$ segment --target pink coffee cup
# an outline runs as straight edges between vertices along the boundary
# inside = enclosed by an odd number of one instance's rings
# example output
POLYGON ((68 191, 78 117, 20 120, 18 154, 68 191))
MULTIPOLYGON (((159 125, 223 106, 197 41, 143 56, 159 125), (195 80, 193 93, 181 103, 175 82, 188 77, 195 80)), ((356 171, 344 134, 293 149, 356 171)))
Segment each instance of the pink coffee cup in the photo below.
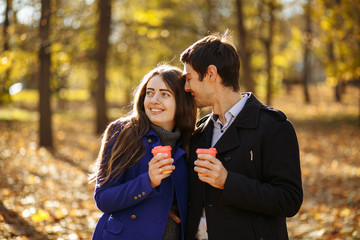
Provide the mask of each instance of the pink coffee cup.
MULTIPOLYGON (((197 154, 209 154, 215 157, 216 157, 217 152, 216 148, 210 148, 206 149, 202 148, 198 148, 196 151, 197 154)), ((204 176, 204 174, 198 173, 198 176, 204 176)), ((204 160, 199 158, 198 158, 200 160, 204 160)))
POLYGON ((210 148, 206 149, 202 148, 198 148, 196 151, 197 154, 209 154, 215 157, 216 157, 217 152, 216 148, 210 148))
MULTIPOLYGON (((154 157, 155 156, 158 154, 163 153, 168 153, 167 158, 171 158, 171 150, 172 150, 171 146, 158 146, 154 147, 151 151, 154 157)), ((168 171, 163 171, 162 174, 167 174, 172 172, 172 170, 166 170, 168 171)), ((167 164, 164 166, 168 165, 172 165, 170 164, 167 164)))

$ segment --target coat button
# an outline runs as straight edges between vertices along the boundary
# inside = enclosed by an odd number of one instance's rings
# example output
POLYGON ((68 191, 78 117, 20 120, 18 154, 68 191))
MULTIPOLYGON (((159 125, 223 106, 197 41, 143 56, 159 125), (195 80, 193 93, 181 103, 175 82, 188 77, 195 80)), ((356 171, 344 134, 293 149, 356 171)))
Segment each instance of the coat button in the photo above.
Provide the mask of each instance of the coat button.
POLYGON ((141 198, 143 196, 139 194, 138 197, 139 198, 141 198))
POLYGON ((224 157, 224 161, 227 163, 231 161, 231 156, 227 155, 224 157))
POLYGON ((147 138, 147 142, 151 144, 152 143, 152 139, 151 138, 147 138))
POLYGON ((137 200, 139 198, 136 196, 135 195, 134 200, 137 200))
POLYGON ((131 220, 136 220, 136 215, 132 215, 130 216, 131 220))
POLYGON ((145 196, 145 192, 142 192, 142 195, 145 196))

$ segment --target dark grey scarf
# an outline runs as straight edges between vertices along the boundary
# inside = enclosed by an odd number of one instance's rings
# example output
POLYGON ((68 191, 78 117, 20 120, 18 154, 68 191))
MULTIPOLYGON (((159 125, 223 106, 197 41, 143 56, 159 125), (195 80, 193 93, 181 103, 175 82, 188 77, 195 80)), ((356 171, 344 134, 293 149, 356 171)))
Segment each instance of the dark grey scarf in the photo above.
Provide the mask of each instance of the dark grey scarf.
MULTIPOLYGON (((170 145, 172 149, 172 157, 176 149, 176 143, 179 138, 180 138, 181 134, 180 130, 176 127, 174 132, 171 132, 161 127, 151 123, 151 128, 157 133, 160 138, 161 143, 163 146, 168 145, 170 145)), ((180 239, 181 235, 181 229, 180 224, 175 223, 169 216, 166 226, 166 227, 163 238, 163 240, 175 240, 180 239)), ((179 213, 177 204, 176 200, 175 191, 174 192, 173 201, 171 209, 178 217, 179 213)))
POLYGON ((151 128, 157 133, 160 138, 161 143, 164 147, 166 145, 170 145, 172 149, 172 154, 175 152, 177 140, 180 138, 181 134, 179 129, 177 128, 176 127, 174 132, 171 132, 161 127, 151 123, 151 128))

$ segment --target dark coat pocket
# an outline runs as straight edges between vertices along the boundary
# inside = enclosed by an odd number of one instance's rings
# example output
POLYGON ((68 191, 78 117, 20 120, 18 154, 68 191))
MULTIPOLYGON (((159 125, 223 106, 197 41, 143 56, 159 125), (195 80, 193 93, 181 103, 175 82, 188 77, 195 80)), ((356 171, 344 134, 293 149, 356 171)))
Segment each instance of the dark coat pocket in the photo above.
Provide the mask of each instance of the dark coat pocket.
POLYGON ((115 218, 111 215, 108 219, 105 227, 106 231, 113 234, 120 234, 124 227, 124 224, 119 220, 115 218))
POLYGON ((260 216, 253 220, 254 232, 255 230, 256 239, 267 240, 278 240, 278 238, 276 236, 276 224, 274 224, 272 220, 267 218, 263 216, 260 216))

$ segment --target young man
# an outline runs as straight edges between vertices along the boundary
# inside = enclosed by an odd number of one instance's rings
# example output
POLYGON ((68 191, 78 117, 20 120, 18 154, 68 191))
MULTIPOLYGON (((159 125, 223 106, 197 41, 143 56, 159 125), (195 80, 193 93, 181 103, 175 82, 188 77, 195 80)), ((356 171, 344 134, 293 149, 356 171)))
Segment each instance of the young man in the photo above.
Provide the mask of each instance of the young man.
POLYGON ((185 50, 181 55, 180 59, 184 66, 183 74, 186 79, 185 91, 191 92, 198 108, 211 106, 213 111, 198 122, 196 131, 191 141, 189 161, 190 171, 190 194, 187 230, 187 239, 198 239, 221 240, 242 239, 247 240, 258 239, 277 240, 288 239, 286 223, 286 217, 294 216, 300 208, 303 198, 298 144, 296 134, 292 125, 281 111, 265 106, 251 93, 240 94, 238 84, 240 63, 238 55, 234 46, 226 40, 226 33, 223 37, 216 35, 210 35, 198 41, 185 50), (196 155, 196 148, 217 148, 217 157, 206 154, 196 155))

